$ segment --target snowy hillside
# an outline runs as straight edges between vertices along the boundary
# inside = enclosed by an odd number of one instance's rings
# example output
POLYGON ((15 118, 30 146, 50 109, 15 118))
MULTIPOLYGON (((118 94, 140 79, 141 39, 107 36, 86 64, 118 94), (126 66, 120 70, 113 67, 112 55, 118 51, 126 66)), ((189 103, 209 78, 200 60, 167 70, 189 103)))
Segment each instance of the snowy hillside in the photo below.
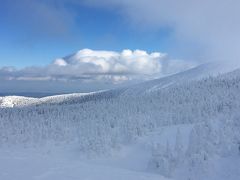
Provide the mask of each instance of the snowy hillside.
POLYGON ((103 99, 113 98, 119 95, 119 94, 122 90, 118 89, 120 90, 109 90, 96 92, 88 93, 78 93, 61 95, 49 96, 41 98, 35 98, 16 96, 10 96, 0 97, 0 107, 4 108, 11 107, 21 107, 32 106, 49 105, 58 104, 56 105, 67 104, 76 104, 83 103, 89 101, 91 101, 97 99, 99 100, 105 98, 103 99))
POLYGON ((0 97, 0 107, 7 107, 22 106, 30 104, 31 102, 35 102, 36 100, 35 98, 31 98, 18 96, 8 96, 4 97, 0 97))
POLYGON ((0 179, 42 179, 46 180, 59 179, 154 179, 199 180, 222 180, 227 179, 236 180, 240 178, 240 100, 240 70, 218 76, 211 66, 201 66, 191 70, 163 78, 146 82, 126 88, 87 94, 77 94, 65 95, 42 98, 4 97, 0 98, 0 170, 0 179), (20 166, 24 162, 26 166, 20 166), (12 164, 15 168, 11 169, 12 164), (216 75, 211 77, 207 75, 216 75))

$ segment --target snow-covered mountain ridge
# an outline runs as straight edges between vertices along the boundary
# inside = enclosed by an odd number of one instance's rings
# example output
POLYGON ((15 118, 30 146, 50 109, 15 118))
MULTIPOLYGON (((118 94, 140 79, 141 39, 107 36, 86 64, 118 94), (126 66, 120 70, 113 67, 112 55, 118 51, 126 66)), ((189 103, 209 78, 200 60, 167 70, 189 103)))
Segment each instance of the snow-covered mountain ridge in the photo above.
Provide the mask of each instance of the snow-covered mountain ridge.
POLYGON ((34 98, 19 96, 10 96, 0 97, 0 107, 19 107, 35 105, 50 104, 56 104, 63 103, 67 104, 80 103, 88 101, 92 99, 105 98, 109 98, 121 95, 124 96, 136 96, 155 91, 187 81, 196 80, 206 77, 211 76, 215 76, 219 74, 219 72, 226 72, 230 70, 228 68, 222 69, 222 65, 212 63, 208 64, 204 64, 188 70, 172 75, 167 76, 162 78, 151 80, 141 83, 125 88, 120 88, 113 90, 108 90, 96 92, 88 93, 80 93, 68 94, 49 96, 41 98, 34 98))

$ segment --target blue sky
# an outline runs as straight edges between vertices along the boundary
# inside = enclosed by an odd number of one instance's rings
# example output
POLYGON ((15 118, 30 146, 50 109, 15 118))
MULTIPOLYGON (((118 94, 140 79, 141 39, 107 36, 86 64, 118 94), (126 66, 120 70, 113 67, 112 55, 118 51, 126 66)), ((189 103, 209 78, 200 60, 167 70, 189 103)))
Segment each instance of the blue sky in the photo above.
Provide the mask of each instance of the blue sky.
POLYGON ((0 66, 12 66, 21 67, 33 65, 45 65, 57 58, 62 57, 75 52, 80 49, 87 48, 99 50, 109 50, 120 51, 123 49, 143 49, 149 51, 160 51, 164 52, 171 51, 170 43, 171 39, 171 29, 167 27, 155 30, 136 27, 131 24, 128 19, 112 9, 92 7, 82 4, 68 4, 63 8, 67 11, 73 13, 73 22, 66 28, 66 32, 58 32, 58 30, 51 32, 50 33, 48 28, 42 28, 43 25, 48 26, 47 24, 32 22, 36 19, 44 22, 44 17, 38 17, 28 20, 27 17, 28 16, 35 12, 30 11, 26 16, 21 16, 22 11, 27 10, 32 7, 27 7, 28 4, 26 0, 23 9, 18 9, 14 7, 14 3, 5 3, 3 2, 0 8, 0 27, 4 27, 0 29, 0 66), (14 10, 15 14, 9 14, 13 12, 14 10), (20 14, 19 18, 15 17, 20 14))

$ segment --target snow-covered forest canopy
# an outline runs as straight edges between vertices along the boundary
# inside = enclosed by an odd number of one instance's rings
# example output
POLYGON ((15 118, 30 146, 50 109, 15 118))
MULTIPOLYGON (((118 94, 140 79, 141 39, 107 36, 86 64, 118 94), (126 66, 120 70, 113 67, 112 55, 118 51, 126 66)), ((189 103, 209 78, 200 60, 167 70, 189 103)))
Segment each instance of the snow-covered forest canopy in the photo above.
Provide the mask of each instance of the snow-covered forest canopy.
POLYGON ((224 178, 235 179, 240 178, 240 165, 230 159, 240 160, 240 70, 224 74, 200 78, 193 77, 193 72, 189 71, 164 78, 146 82, 129 87, 87 94, 78 94, 55 96, 43 98, 5 97, 0 97, 0 148, 21 148, 25 149, 43 147, 62 147, 67 146, 76 147, 78 155, 91 157, 102 156, 113 156, 114 152, 119 151, 126 146, 130 146, 142 140, 148 149, 149 154, 145 171, 156 173, 166 178, 181 179, 211 179, 224 178), (224 173, 220 173, 224 165, 218 164, 227 164, 231 171, 231 175, 224 173))

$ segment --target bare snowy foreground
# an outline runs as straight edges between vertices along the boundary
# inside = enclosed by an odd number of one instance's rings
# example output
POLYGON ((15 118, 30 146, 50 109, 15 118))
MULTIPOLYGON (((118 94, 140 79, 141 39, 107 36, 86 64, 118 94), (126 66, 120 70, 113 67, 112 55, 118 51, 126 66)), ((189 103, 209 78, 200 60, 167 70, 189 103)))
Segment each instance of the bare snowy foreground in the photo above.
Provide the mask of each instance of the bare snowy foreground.
POLYGON ((54 96, 42 98, 32 98, 13 96, 0 97, 0 180, 171 180, 240 180, 240 69, 219 75, 215 66, 209 65, 203 65, 188 71, 124 88, 84 94, 75 94, 54 96))

